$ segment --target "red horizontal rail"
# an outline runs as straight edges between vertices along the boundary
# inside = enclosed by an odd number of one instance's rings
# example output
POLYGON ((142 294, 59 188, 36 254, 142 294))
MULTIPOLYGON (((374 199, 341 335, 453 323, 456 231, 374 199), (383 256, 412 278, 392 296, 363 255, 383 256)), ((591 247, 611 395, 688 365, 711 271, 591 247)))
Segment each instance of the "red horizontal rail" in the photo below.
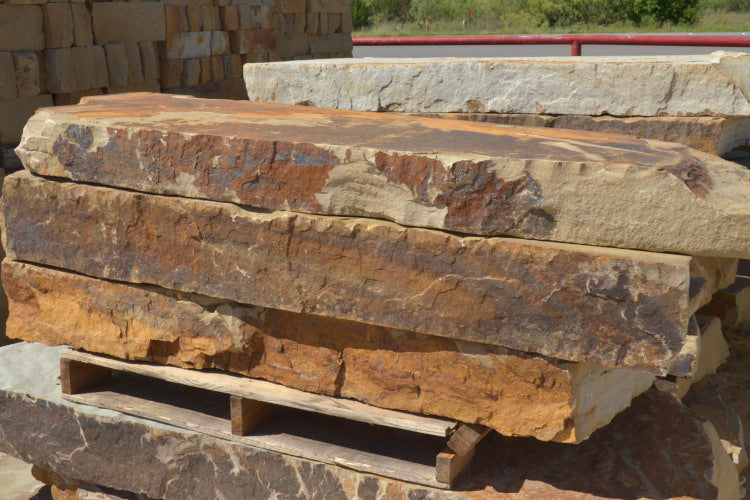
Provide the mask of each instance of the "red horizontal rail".
POLYGON ((608 45, 642 45, 665 46, 702 46, 725 47, 750 47, 750 36, 704 35, 646 35, 612 34, 536 34, 532 35, 472 35, 438 36, 369 37, 356 37, 352 39, 355 46, 387 46, 410 45, 515 45, 568 44, 572 46, 574 55, 580 55, 580 47, 585 44, 608 45))

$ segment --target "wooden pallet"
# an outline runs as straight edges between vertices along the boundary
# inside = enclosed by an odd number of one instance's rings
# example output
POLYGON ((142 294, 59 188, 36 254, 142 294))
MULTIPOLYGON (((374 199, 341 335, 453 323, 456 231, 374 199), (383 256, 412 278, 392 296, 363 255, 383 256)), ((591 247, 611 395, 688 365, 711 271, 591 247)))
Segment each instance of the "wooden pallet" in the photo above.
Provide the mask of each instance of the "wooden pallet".
POLYGON ((356 401, 308 393, 269 382, 226 373, 191 370, 155 364, 130 362, 69 350, 61 356, 61 381, 63 397, 69 400, 147 418, 197 432, 244 443, 251 446, 433 487, 450 488, 472 459, 475 445, 489 432, 485 427, 379 408, 356 401))

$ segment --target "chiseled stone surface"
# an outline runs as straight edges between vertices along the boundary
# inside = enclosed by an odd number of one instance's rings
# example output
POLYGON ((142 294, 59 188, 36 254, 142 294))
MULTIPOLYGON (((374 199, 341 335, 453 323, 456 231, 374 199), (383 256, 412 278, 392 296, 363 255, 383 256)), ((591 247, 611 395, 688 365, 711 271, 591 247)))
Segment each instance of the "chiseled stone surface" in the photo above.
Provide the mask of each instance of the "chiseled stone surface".
POLYGON ((677 375, 691 374, 695 354, 687 337, 691 309, 689 297, 707 281, 690 273, 695 259, 685 256, 503 238, 464 237, 420 228, 406 228, 386 221, 319 216, 280 211, 269 213, 245 210, 232 204, 144 194, 103 187, 45 180, 23 171, 6 177, 3 191, 8 255, 13 259, 37 263, 107 279, 149 284, 272 308, 364 322, 428 334, 486 343, 573 361, 677 375))
POLYGON ((378 406, 418 413, 431 414, 489 426, 503 434, 566 442, 580 442, 630 404, 631 398, 651 387, 653 376, 627 370, 608 370, 583 364, 559 362, 487 345, 416 334, 346 321, 248 306, 206 297, 174 293, 164 289, 115 283, 7 260, 3 264, 3 284, 10 298, 12 314, 7 327, 12 337, 52 345, 65 345, 126 359, 155 361, 188 368, 228 370, 307 391, 351 398, 378 406))
POLYGON ((487 113, 421 113, 425 116, 518 126, 544 127, 581 130, 617 134, 631 135, 646 139, 680 143, 704 152, 721 156, 739 147, 747 146, 750 141, 750 117, 721 117, 717 116, 703 117, 662 116, 648 117, 622 117, 575 115, 511 114, 487 113))
POLYGON ((371 111, 429 112, 475 112, 633 116, 663 116, 750 115, 750 76, 750 56, 743 53, 716 52, 709 55, 683 56, 640 56, 483 59, 479 58, 385 59, 318 60, 244 65, 244 75, 250 100, 270 101, 289 104, 310 103, 320 107, 371 111))
POLYGON ((156 94, 90 97, 82 105, 41 110, 28 122, 18 153, 27 168, 35 173, 143 191, 233 202, 260 208, 388 219, 402 224, 484 235, 509 235, 524 238, 719 257, 750 257, 750 171, 740 165, 676 144, 581 131, 497 126, 472 122, 294 107, 275 104, 196 99, 156 94))
POLYGON ((531 499, 568 498, 737 498, 737 472, 716 438, 714 428, 671 397, 652 390, 635 399, 632 406, 586 442, 576 446, 492 435, 479 444, 473 467, 459 481, 454 492, 440 491, 270 452, 109 411, 63 401, 56 380, 60 349, 33 344, 19 344, 0 349, 0 450, 12 450, 29 463, 82 482, 169 499, 196 498, 276 498, 282 500, 301 498, 353 499, 487 499, 508 498, 531 499))

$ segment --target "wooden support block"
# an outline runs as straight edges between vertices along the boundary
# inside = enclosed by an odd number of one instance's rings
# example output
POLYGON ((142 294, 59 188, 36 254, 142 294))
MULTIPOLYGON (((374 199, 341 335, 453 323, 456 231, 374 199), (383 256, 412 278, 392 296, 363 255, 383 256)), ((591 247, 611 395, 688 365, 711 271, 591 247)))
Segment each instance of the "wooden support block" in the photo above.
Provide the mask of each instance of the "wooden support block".
POLYGON ((230 395, 231 430, 233 435, 243 436, 249 434, 252 430, 266 421, 274 414, 275 409, 275 405, 234 395, 230 395))
POLYGON ((436 456, 436 481, 452 486, 456 479, 471 461, 474 455, 474 449, 471 449, 468 454, 462 455, 458 454, 447 448, 436 456))
POLYGON ((73 360, 63 357, 60 361, 60 371, 61 387, 62 393, 70 395, 82 392, 100 383, 111 379, 111 370, 107 368, 73 360))
POLYGON ((489 433, 490 429, 485 426, 477 424, 461 424, 455 432, 450 437, 447 444, 449 448, 458 454, 465 455, 470 451, 489 433))

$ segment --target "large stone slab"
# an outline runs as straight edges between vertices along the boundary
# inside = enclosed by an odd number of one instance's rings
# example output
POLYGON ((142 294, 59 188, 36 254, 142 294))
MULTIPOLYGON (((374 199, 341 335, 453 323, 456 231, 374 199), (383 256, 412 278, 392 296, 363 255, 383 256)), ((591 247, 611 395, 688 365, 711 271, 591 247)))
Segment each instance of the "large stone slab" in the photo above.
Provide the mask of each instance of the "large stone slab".
POLYGON ((430 112, 474 112, 632 116, 743 116, 750 115, 750 56, 743 53, 716 52, 710 55, 688 56, 639 56, 482 59, 478 58, 387 59, 317 60, 245 65, 244 72, 250 100, 295 104, 302 102, 321 107, 369 111, 430 112))
POLYGON ((444 417, 489 426, 505 435, 527 436, 563 442, 580 442, 630 404, 631 399, 651 387, 653 376, 627 370, 612 370, 581 364, 560 362, 483 344, 422 335, 365 324, 249 306, 202 296, 192 296, 158 288, 121 284, 7 260, 3 264, 3 284, 12 305, 8 328, 10 337, 52 345, 64 345, 125 359, 154 361, 187 368, 227 370, 312 392, 355 399, 377 406, 444 417))
POLYGON ((269 213, 245 210, 232 204, 143 194, 109 188, 46 180, 21 171, 6 178, 3 193, 9 257, 70 270, 91 276, 159 286, 283 310, 346 319, 441 336, 481 342, 576 361, 682 375, 691 373, 695 354, 695 337, 687 335, 690 315, 700 304, 689 297, 701 297, 709 277, 691 276, 691 266, 697 273, 709 268, 686 256, 501 238, 466 237, 370 219, 337 218, 279 211, 269 213))
POLYGON ((740 147, 748 146, 750 142, 750 117, 723 117, 715 116, 697 117, 669 116, 647 117, 625 117, 569 115, 519 114, 476 113, 421 113, 425 116, 518 126, 546 127, 630 135, 646 139, 680 143, 692 148, 711 154, 722 156, 740 147))
POLYGON ((750 257, 750 171, 738 165, 679 145, 649 141, 632 137, 565 130, 508 127, 418 117, 360 113, 245 102, 208 100, 146 94, 87 98, 84 105, 42 110, 29 121, 18 152, 27 169, 39 174, 156 193, 229 201, 261 208, 389 219, 402 224, 484 235, 505 234, 525 238, 721 257, 750 257))
POLYGON ((452 492, 431 489, 254 448, 114 412, 62 401, 57 376, 60 349, 33 344, 19 344, 0 349, 0 451, 10 451, 29 463, 79 481, 144 494, 154 498, 279 498, 373 499, 392 498, 455 499, 523 498, 528 499, 569 498, 738 498, 737 473, 712 426, 671 397, 652 390, 634 400, 632 407, 617 417, 607 429, 596 433, 588 441, 576 446, 492 435, 480 443, 473 464, 452 492))

